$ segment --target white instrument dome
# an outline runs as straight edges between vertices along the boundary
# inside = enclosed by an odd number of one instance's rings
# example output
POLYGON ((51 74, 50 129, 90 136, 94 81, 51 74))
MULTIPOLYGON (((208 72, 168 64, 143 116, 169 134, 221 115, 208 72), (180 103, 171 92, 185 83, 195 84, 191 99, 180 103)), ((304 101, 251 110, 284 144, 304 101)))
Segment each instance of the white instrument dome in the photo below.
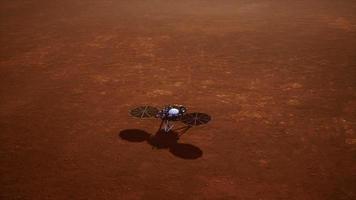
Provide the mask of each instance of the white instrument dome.
POLYGON ((168 112, 169 115, 178 115, 179 114, 179 110, 175 108, 171 108, 168 112))

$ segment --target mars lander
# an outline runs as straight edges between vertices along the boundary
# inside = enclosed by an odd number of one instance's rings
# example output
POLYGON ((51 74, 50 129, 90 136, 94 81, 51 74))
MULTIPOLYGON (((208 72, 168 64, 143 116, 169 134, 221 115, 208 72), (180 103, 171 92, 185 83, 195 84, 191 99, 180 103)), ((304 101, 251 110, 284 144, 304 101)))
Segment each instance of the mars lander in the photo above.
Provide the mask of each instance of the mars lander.
POLYGON ((166 105, 161 109, 151 106, 140 106, 131 110, 130 115, 136 118, 142 119, 147 118, 154 118, 162 120, 159 127, 159 130, 163 130, 166 133, 168 133, 174 129, 176 123, 180 122, 186 125, 173 130, 183 133, 192 127, 207 124, 211 120, 210 116, 204 113, 195 112, 191 113, 187 113, 187 109, 184 106, 176 104, 171 105, 166 105))

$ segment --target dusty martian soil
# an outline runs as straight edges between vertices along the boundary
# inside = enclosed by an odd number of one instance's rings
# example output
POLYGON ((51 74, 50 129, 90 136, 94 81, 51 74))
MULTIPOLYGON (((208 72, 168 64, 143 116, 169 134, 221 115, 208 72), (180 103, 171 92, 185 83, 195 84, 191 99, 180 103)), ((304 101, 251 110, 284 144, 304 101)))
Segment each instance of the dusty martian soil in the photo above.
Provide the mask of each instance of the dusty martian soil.
POLYGON ((5 0, 0 2, 0 197, 5 200, 85 200, 185 199, 256 200, 356 200, 356 2, 352 0, 188 0, 177 1, 169 0, 60 0, 5 0), (129 110, 141 105, 162 106, 169 103, 178 103, 186 105, 189 112, 202 112, 210 115, 212 119, 207 125, 192 128, 179 138, 157 132, 159 121, 155 119, 137 120, 128 115, 129 110))

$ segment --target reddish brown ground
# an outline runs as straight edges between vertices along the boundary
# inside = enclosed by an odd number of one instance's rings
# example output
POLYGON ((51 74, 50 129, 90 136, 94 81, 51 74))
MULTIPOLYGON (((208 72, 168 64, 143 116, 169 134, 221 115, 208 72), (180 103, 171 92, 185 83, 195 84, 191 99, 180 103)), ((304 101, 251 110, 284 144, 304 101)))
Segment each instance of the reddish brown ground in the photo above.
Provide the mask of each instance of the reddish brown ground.
POLYGON ((172 199, 321 200, 356 199, 356 2, 352 0, 235 0, 184 0, 180 1, 166 0, 88 0, 34 1, 9 0, 0 2, 0 77, 0 195, 1 199, 20 200, 67 199, 172 199), (159 106, 168 103, 182 103, 191 111, 205 112, 212 116, 212 121, 205 126, 191 129, 180 139, 180 143, 190 144, 202 151, 203 155, 196 159, 184 159, 171 153, 166 149, 154 149, 147 142, 135 143, 121 139, 119 133, 128 129, 139 129, 153 135, 159 124, 156 120, 139 121, 128 116, 128 110, 142 104, 159 106))

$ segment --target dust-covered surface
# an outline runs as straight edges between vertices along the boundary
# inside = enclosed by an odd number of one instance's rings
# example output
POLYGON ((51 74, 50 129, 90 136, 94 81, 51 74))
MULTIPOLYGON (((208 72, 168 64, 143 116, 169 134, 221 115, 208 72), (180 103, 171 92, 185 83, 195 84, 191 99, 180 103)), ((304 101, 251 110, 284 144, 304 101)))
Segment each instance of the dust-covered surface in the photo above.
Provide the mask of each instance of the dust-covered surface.
POLYGON ((335 1, 331 0, 185 0, 181 1, 165 0, 70 0, 55 1, 27 0, 6 0, 0 2, 0 173, 0 199, 28 200, 56 199, 236 199, 267 200, 286 199, 321 200, 356 199, 356 2, 352 0, 335 1), (169 145, 179 148, 157 148, 157 140, 150 140, 160 124, 157 120, 135 120, 128 115, 129 110, 140 105, 161 106, 168 103, 179 103, 187 106, 188 111, 208 113, 213 119, 207 125, 189 129, 179 140, 173 139, 169 145))

